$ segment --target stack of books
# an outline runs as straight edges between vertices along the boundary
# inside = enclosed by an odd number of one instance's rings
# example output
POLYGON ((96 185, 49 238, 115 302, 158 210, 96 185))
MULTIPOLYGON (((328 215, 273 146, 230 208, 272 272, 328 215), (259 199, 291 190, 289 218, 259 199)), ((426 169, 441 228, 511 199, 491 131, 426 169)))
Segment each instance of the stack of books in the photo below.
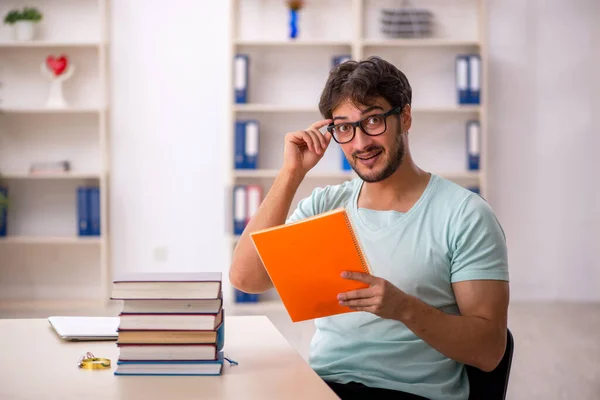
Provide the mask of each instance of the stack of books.
POLYGON ((124 301, 120 315, 117 344, 119 353, 115 375, 221 375, 223 363, 224 329, 224 316, 221 273, 175 273, 171 274, 149 273, 122 276, 114 280, 111 299, 124 301))

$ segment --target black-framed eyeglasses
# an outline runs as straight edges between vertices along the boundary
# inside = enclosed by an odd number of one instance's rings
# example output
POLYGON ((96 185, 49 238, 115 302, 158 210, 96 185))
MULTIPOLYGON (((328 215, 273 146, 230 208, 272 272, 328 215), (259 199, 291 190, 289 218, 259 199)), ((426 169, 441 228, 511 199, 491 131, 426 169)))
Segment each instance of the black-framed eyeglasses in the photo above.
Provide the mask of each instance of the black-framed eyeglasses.
POLYGON ((401 106, 397 106, 384 113, 370 115, 356 122, 344 122, 337 124, 333 124, 328 125, 327 129, 337 143, 342 144, 350 142, 354 137, 356 132, 356 128, 360 126, 360 127, 365 134, 371 136, 377 136, 383 134, 387 128, 387 118, 388 116, 400 113, 403 107, 401 106))

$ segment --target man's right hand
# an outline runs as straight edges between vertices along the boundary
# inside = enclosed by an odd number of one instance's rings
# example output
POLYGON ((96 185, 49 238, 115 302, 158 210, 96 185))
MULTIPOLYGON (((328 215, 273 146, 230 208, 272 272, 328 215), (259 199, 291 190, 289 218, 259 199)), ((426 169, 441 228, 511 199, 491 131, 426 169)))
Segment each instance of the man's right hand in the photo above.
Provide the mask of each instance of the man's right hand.
POLYGON ((290 172, 304 175, 314 167, 320 160, 323 156, 331 140, 331 134, 327 131, 323 134, 318 130, 331 123, 331 118, 313 123, 308 129, 289 133, 285 136, 283 169, 290 172))

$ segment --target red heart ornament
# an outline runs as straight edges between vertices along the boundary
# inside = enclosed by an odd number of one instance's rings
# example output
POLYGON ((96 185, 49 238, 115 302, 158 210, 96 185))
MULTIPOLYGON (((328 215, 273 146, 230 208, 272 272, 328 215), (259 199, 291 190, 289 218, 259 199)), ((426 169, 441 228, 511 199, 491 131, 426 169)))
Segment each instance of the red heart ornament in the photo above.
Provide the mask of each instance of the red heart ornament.
POLYGON ((66 56, 62 55, 58 58, 53 57, 55 56, 48 56, 46 60, 47 67, 53 72, 55 76, 59 76, 60 75, 64 72, 66 68, 68 63, 68 59, 66 56))

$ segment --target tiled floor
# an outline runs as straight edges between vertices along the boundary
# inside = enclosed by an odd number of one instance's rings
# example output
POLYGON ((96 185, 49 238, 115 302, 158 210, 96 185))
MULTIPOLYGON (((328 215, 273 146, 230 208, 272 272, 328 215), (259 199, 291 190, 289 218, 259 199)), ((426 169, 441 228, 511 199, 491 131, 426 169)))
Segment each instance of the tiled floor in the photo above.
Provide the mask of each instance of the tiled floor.
MULTIPOLYGON (((538 399, 549 400, 600 400, 600 303, 586 304, 545 303, 541 304, 512 303, 509 315, 509 326, 515 338, 515 349, 507 399, 524 400, 538 399)), ((303 358, 307 358, 310 340, 314 331, 312 322, 293 323, 279 304, 262 307, 250 305, 227 309, 229 315, 247 315, 258 314, 267 315, 303 358)), ((0 312, 0 318, 45 317, 50 311, 6 312, 0 312)), ((80 315, 116 315, 117 308, 95 311, 74 309, 61 314, 80 315)))

